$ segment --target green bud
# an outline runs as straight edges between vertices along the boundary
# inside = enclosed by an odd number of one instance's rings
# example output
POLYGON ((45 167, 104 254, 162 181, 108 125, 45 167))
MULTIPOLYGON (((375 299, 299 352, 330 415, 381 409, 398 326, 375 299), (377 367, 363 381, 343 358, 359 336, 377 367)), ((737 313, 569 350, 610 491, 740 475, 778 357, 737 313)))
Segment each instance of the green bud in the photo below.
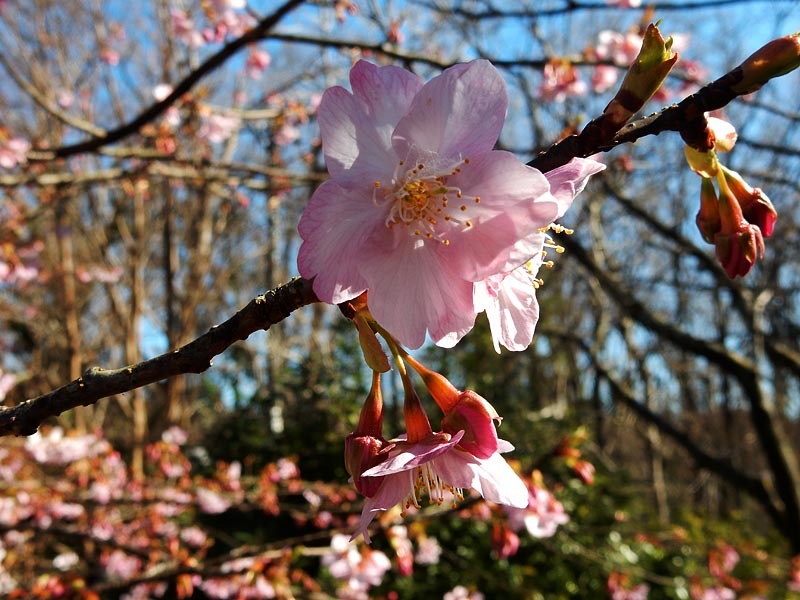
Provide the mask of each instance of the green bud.
POLYGON ((614 122, 621 124, 626 122, 632 115, 639 111, 660 87, 677 60, 679 55, 671 50, 672 38, 664 39, 656 24, 650 24, 644 34, 641 49, 636 59, 629 69, 616 96, 605 109, 604 114, 611 116, 614 122))

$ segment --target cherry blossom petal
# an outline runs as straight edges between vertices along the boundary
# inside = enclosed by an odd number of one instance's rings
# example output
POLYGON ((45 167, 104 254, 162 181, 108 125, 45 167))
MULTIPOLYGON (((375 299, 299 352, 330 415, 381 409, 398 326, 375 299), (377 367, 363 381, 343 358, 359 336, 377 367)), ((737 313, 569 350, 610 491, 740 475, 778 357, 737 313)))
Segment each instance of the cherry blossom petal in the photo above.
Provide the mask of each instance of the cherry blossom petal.
POLYGON ((548 192, 550 183, 540 172, 521 163, 508 152, 490 152, 473 159, 453 181, 452 185, 459 187, 465 196, 481 198, 479 202, 464 199, 464 213, 475 226, 458 236, 452 236, 449 252, 452 266, 466 279, 478 281, 496 273, 511 270, 526 261, 532 255, 520 252, 532 250, 530 244, 515 248, 516 244, 532 237, 538 242, 538 229, 547 226, 558 216, 559 204, 548 192))
POLYGON ((382 131, 376 124, 373 115, 368 114, 366 105, 343 88, 338 86, 327 89, 324 93, 317 112, 327 169, 332 177, 347 176, 347 171, 363 168, 391 173, 397 161, 388 139, 382 135, 382 131))
POLYGON ((559 210, 554 220, 562 217, 571 205, 573 200, 585 187, 590 176, 607 168, 603 164, 591 159, 573 158, 570 162, 546 173, 545 175, 550 184, 550 192, 559 204, 559 210))
POLYGON ((489 322, 495 349, 499 353, 499 344, 513 351, 523 351, 530 345, 539 316, 539 308, 530 277, 524 269, 520 268, 507 274, 499 285, 495 294, 483 293, 486 300, 486 312, 489 322))
POLYGON ((449 451, 456 446, 464 435, 464 431, 459 431, 446 441, 440 436, 430 440, 417 443, 399 442, 395 448, 389 452, 389 458, 361 474, 362 477, 376 477, 385 476, 412 469, 424 463, 432 460, 438 456, 449 451))
POLYGON ((398 155, 403 158, 415 147, 447 157, 458 158, 468 157, 489 151, 497 141, 504 122, 508 100, 508 96, 504 80, 498 71, 487 60, 477 60, 466 64, 455 65, 425 84, 415 97, 407 115, 398 123, 393 140, 398 155))
POLYGON ((487 500, 497 503, 519 508, 524 508, 528 506, 528 488, 498 452, 486 459, 480 459, 468 453, 457 449, 434 459, 435 470, 442 480, 456 487, 473 489, 481 494, 487 500))
POLYGON ((362 273, 369 283, 369 303, 371 312, 378 322, 394 335, 405 347, 418 348, 424 342, 426 328, 434 342, 454 332, 464 334, 472 328, 476 314, 473 307, 472 296, 473 284, 456 274, 448 263, 447 247, 435 242, 427 244, 421 240, 404 240, 397 249, 387 252, 378 252, 369 247, 362 258, 362 273))
POLYGON ((424 85, 421 78, 407 70, 393 66, 378 67, 366 61, 361 60, 351 69, 350 80, 354 95, 363 103, 366 112, 372 119, 373 125, 378 131, 380 137, 390 146, 392 133, 397 124, 407 113, 414 97, 424 85))
POLYGON ((299 232, 304 241, 298 253, 298 266, 300 274, 308 279, 314 278, 313 288, 318 297, 325 302, 340 303, 359 295, 367 288, 367 281, 359 271, 359 256, 365 242, 376 228, 384 228, 385 215, 377 210, 365 210, 365 203, 369 202, 368 191, 358 188, 357 184, 342 185, 333 180, 327 180, 316 190, 301 218, 298 227, 299 232))

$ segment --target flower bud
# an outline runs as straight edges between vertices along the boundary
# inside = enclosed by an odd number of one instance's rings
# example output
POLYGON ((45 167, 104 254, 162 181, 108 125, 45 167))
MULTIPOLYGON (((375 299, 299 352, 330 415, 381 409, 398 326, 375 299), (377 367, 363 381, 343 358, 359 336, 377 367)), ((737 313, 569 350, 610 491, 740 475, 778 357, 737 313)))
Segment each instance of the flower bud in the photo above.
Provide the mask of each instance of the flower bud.
POLYGON ((373 372, 372 387, 362 408, 358 424, 354 432, 347 436, 345 440, 345 467, 353 479, 356 489, 367 498, 373 496, 380 486, 382 479, 373 477, 364 478, 360 476, 367 470, 379 464, 385 460, 387 455, 380 453, 386 443, 382 436, 383 419, 382 414, 382 397, 380 385, 380 373, 373 372))
POLYGON ((703 177, 701 185, 700 208, 696 216, 696 224, 704 240, 713 245, 716 234, 720 231, 721 225, 719 204, 714 186, 710 178, 703 177))
POLYGON ((738 138, 737 132, 734 126, 727 121, 714 117, 707 117, 707 127, 713 136, 714 140, 714 150, 718 152, 728 152, 733 148, 738 138))
POLYGON ((345 439, 345 467, 353 479, 354 484, 359 493, 367 497, 372 497, 378 490, 382 482, 383 477, 360 477, 364 472, 384 461, 388 455, 380 453, 384 445, 384 440, 370 436, 358 436, 353 432, 345 439))
POLYGON ((622 125, 635 113, 638 112, 660 87, 677 60, 679 55, 671 50, 672 44, 672 37, 664 40, 657 26, 651 23, 647 28, 644 34, 641 48, 637 57, 626 74, 619 91, 604 111, 604 115, 610 115, 616 124, 622 125))
POLYGON ((764 253, 764 245, 762 233, 758 226, 751 224, 745 220, 739 204, 726 184, 721 186, 719 208, 720 206, 721 230, 714 237, 717 258, 729 277, 743 276, 747 274, 758 258, 762 258, 764 253))
POLYGON ((800 31, 793 34, 772 40, 758 50, 749 57, 737 68, 741 70, 742 76, 741 81, 732 87, 733 91, 741 95, 755 92, 771 79, 788 73, 800 66, 800 31))
POLYGON ((776 220, 778 215, 772 203, 765 193, 759 188, 754 188, 748 185, 738 173, 728 169, 724 169, 725 178, 733 194, 739 203, 745 220, 758 226, 764 237, 770 237, 773 233, 776 220))
POLYGON ((464 431, 464 435, 459 443, 460 447, 474 456, 484 459, 488 458, 498 451, 499 444, 494 421, 502 420, 490 403, 473 391, 468 390, 461 393, 457 402, 451 410, 445 413, 441 423, 443 431, 454 434, 459 431, 464 431))

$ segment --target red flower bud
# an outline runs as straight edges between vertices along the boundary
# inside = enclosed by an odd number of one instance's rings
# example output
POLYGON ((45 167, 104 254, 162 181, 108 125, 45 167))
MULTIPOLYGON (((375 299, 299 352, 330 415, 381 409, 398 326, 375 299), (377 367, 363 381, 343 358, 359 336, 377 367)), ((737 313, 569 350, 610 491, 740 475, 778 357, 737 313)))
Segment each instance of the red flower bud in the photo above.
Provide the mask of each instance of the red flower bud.
POLYGON ((714 186, 710 178, 704 177, 702 179, 700 201, 700 208, 696 216, 696 224, 704 240, 709 243, 713 244, 715 239, 716 234, 720 231, 721 225, 719 203, 714 186))

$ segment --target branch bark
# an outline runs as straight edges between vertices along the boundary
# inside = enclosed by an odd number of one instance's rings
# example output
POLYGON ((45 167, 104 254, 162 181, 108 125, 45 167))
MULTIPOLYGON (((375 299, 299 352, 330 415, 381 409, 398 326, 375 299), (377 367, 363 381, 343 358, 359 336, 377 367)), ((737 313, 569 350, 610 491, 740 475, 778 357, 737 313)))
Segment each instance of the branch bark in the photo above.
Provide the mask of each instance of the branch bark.
POLYGON ((237 341, 246 339, 255 331, 268 329, 302 307, 319 301, 313 291, 311 281, 300 278, 295 279, 254 299, 246 306, 223 323, 178 349, 137 364, 117 369, 90 368, 80 377, 68 384, 48 393, 26 401, 16 406, 0 408, 0 436, 33 434, 46 419, 78 406, 88 406, 103 398, 130 391, 151 383, 186 373, 202 373, 213 364, 213 359, 237 341))

